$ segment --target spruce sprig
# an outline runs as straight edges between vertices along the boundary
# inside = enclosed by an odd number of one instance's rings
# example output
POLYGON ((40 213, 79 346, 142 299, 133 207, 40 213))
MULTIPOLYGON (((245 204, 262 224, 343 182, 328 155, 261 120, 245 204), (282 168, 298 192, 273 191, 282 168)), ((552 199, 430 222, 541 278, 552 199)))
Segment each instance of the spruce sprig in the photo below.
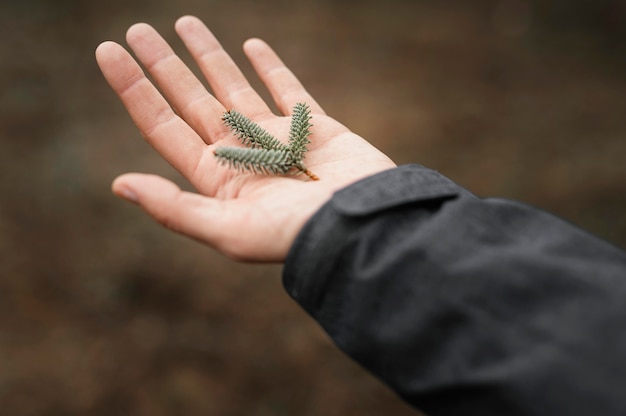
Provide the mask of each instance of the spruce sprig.
POLYGON ((294 108, 292 114, 289 138, 289 147, 294 155, 295 159, 300 161, 304 159, 305 152, 307 151, 306 145, 310 143, 309 137, 311 133, 309 129, 313 126, 310 122, 311 117, 310 114, 310 110, 306 104, 302 103, 297 103, 294 108))
POLYGON ((286 174, 292 169, 293 165, 292 154, 287 150, 281 150, 253 148, 220 147, 215 150, 214 154, 222 161, 226 161, 231 167, 242 170, 248 170, 256 173, 273 174, 286 174))
POLYGON ((247 148, 225 147, 218 147, 214 152, 220 163, 239 170, 246 170, 261 174, 286 174, 293 171, 297 171, 305 174, 314 181, 320 179, 307 169, 303 162, 307 149, 306 145, 311 142, 308 138, 311 134, 310 129, 312 125, 310 121, 311 117, 308 105, 304 103, 297 103, 293 109, 292 114, 288 144, 284 144, 258 125, 242 114, 234 110, 224 113, 222 120, 247 148))
POLYGON ((243 145, 270 150, 288 150, 288 146, 281 142, 257 124, 242 114, 235 110, 231 110, 224 113, 222 119, 226 125, 230 128, 230 130, 237 134, 238 139, 242 141, 243 145))

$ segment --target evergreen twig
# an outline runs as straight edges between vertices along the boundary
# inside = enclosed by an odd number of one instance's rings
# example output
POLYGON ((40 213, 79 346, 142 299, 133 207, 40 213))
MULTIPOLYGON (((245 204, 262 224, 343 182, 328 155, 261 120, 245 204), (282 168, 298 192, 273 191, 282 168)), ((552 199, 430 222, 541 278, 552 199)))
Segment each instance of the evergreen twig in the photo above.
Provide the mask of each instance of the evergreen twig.
POLYGON ((307 151, 306 145, 310 143, 307 137, 311 134, 309 129, 313 126, 310 122, 311 117, 310 115, 310 111, 307 105, 303 103, 297 103, 293 110, 289 138, 289 147, 294 155, 294 160, 303 160, 305 152, 307 151))
POLYGON ((266 149, 277 149, 288 150, 288 146, 281 142, 257 124, 242 114, 235 110, 231 110, 224 113, 222 119, 231 131, 235 132, 244 145, 266 149))
POLYGON ((219 160, 221 164, 226 164, 235 169, 252 171, 256 173, 275 174, 286 174, 294 167, 291 153, 287 150, 280 150, 251 148, 221 147, 216 149, 214 154, 219 160))
POLYGON ((225 147, 218 147, 214 152, 220 163, 241 170, 247 170, 255 173, 270 174, 285 174, 291 171, 298 171, 305 174, 313 180, 320 180, 317 176, 306 168, 303 161, 307 149, 306 145, 311 141, 307 138, 311 135, 310 128, 312 127, 309 107, 304 103, 297 103, 293 109, 292 114, 288 145, 281 142, 258 125, 242 114, 234 110, 224 113, 222 120, 247 148, 225 147))

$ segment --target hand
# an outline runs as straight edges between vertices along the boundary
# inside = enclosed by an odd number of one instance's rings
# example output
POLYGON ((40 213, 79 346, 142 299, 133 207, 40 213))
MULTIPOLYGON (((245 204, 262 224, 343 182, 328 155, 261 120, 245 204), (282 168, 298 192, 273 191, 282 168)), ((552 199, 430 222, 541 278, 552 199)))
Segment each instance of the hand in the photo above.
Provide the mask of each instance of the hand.
POLYGON ((396 166, 389 158, 326 114, 268 45, 258 39, 251 39, 244 43, 244 51, 261 79, 268 88, 282 116, 276 116, 249 84, 239 69, 208 29, 197 18, 186 16, 176 22, 176 30, 198 64, 215 95, 210 94, 160 35, 147 24, 135 24, 127 31, 127 41, 140 62, 149 72, 164 95, 147 79, 139 65, 121 46, 113 42, 104 42, 96 49, 96 59, 107 81, 120 98, 145 139, 196 188, 199 193, 186 192, 170 181, 154 175, 131 173, 120 176, 113 182, 113 193, 136 203, 164 226, 205 243, 233 259, 253 261, 283 261, 296 236, 307 220, 339 189, 359 179, 396 166), (313 128, 304 164, 321 179, 311 182, 305 175, 284 177, 240 172, 219 164, 213 154, 214 146, 236 146, 237 140, 220 119, 225 110, 236 109, 279 138, 287 138, 290 124, 289 112, 298 101, 310 105, 313 128))

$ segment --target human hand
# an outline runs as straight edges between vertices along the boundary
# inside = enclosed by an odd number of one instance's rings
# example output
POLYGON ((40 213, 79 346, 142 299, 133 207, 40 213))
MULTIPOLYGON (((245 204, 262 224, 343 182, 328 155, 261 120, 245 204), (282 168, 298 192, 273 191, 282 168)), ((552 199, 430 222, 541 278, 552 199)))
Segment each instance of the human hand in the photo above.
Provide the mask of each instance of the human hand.
POLYGON ((120 98, 145 139, 200 192, 186 192, 170 181, 158 176, 135 173, 124 174, 113 181, 113 193, 136 203, 164 226, 205 243, 233 259, 252 261, 283 261, 296 236, 307 220, 339 189, 359 179, 396 166, 388 157, 326 114, 268 45, 258 39, 249 39, 244 45, 245 53, 268 90, 283 116, 276 116, 252 88, 239 69, 212 34, 199 19, 187 15, 176 22, 176 30, 208 81, 214 95, 209 92, 155 30, 146 24, 135 24, 127 31, 127 42, 141 63, 148 71, 163 94, 147 79, 138 63, 118 43, 104 42, 96 49, 96 59, 107 81, 120 98), (219 164, 213 153, 216 146, 236 145, 237 140, 220 119, 225 111, 234 109, 247 116, 278 138, 287 137, 290 123, 289 112, 298 101, 310 105, 313 126, 305 162, 308 168, 319 177, 320 181, 307 181, 305 176, 280 177, 240 172, 219 164))

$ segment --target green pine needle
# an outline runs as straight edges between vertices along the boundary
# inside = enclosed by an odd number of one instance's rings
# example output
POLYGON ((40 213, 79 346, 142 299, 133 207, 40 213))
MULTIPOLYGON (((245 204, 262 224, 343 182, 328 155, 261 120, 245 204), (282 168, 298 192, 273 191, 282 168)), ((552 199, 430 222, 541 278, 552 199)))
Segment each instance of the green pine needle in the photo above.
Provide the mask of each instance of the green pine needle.
POLYGON ((279 175, 288 173, 292 171, 298 171, 303 173, 313 180, 320 180, 315 174, 309 171, 303 163, 304 157, 307 150, 306 146, 311 141, 307 138, 311 135, 310 128, 312 127, 309 107, 304 103, 297 103, 293 109, 292 114, 288 145, 281 142, 258 125, 242 114, 234 110, 226 112, 222 118, 225 124, 236 134, 238 139, 249 148, 223 147, 216 148, 214 152, 220 163, 239 170, 246 170, 261 174, 274 174, 279 175))

